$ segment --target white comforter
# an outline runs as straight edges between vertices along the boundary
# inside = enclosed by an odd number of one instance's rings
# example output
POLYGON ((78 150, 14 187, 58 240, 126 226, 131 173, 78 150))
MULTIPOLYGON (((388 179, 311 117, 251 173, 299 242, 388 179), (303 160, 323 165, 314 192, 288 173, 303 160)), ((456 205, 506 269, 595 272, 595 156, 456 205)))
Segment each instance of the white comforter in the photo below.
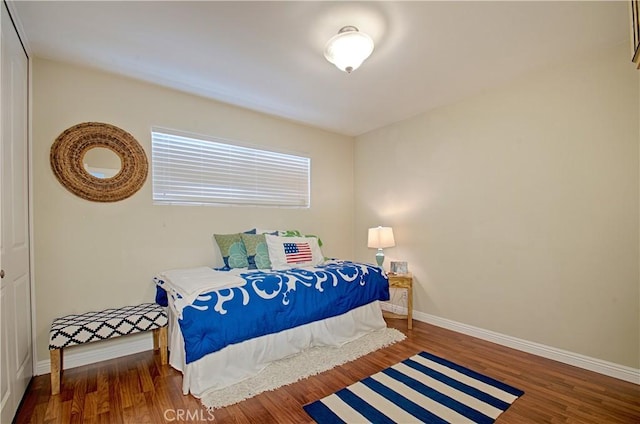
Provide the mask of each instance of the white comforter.
POLYGON ((161 272, 156 276, 156 281, 161 280, 165 283, 161 285, 167 292, 174 295, 179 294, 180 296, 174 296, 175 300, 173 304, 174 311, 181 317, 183 308, 191 304, 199 295, 213 290, 236 287, 246 284, 245 280, 231 272, 216 271, 208 267, 196 267, 198 268, 178 269, 169 270, 161 272))

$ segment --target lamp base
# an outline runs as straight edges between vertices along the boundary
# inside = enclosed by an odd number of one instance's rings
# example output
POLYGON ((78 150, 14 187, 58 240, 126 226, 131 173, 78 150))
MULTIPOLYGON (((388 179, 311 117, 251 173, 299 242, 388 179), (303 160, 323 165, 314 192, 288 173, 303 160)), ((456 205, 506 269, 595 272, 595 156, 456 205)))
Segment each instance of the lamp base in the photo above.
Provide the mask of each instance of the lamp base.
POLYGON ((385 256, 382 248, 378 248, 376 255, 376 260, 377 264, 381 269, 382 267, 384 262, 385 256))

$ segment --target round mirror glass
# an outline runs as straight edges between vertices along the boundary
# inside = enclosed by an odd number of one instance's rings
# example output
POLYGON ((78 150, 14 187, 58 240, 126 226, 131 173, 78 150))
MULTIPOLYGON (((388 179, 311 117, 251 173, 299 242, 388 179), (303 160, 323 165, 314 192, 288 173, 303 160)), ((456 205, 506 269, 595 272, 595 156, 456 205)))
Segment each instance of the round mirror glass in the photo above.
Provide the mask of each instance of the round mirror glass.
POLYGON ((83 160, 84 169, 91 175, 97 178, 104 179, 114 177, 122 168, 122 162, 119 156, 113 151, 104 147, 94 147, 85 152, 83 160))

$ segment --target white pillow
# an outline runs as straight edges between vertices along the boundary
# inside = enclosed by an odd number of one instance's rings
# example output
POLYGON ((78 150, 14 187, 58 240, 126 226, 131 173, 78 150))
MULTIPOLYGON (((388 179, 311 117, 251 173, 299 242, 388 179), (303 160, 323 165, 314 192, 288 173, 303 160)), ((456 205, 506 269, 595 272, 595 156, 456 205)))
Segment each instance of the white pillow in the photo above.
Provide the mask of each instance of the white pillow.
POLYGON ((324 262, 324 257, 318 244, 317 237, 283 237, 265 234, 270 259, 274 270, 280 270, 298 267, 311 266, 319 265, 324 262))

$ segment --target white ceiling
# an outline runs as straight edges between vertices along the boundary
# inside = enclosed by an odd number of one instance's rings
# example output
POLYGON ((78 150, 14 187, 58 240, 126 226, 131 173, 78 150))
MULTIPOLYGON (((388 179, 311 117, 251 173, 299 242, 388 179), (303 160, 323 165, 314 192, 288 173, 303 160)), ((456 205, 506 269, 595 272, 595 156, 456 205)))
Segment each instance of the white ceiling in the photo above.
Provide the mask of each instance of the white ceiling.
POLYGON ((90 1, 21 1, 14 4, 31 55, 93 67, 144 80, 348 135, 357 135, 455 101, 545 66, 607 47, 629 42, 627 1, 543 2, 326 2, 294 1, 284 2, 90 1), (324 43, 344 25, 355 25, 372 37, 376 45, 373 55, 351 75, 340 71, 323 58, 324 43))

